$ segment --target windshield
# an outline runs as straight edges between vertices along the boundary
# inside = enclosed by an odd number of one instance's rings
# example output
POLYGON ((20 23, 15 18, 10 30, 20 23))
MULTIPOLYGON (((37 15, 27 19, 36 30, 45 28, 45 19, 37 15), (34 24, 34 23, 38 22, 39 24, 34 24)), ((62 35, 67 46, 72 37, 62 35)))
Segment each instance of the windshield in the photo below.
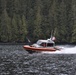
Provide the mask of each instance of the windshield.
POLYGON ((47 43, 47 47, 51 47, 55 45, 52 43, 47 43))
POLYGON ((54 46, 54 43, 41 43, 40 45, 44 47, 50 47, 54 46))

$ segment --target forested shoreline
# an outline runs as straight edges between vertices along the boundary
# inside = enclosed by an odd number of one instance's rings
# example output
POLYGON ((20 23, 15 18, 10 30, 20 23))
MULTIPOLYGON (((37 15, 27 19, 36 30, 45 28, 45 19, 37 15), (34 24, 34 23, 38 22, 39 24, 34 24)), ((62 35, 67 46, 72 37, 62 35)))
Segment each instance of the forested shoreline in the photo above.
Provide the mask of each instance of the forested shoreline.
POLYGON ((39 39, 46 39, 50 37, 51 36, 51 32, 56 38, 56 42, 61 43, 61 42, 66 43, 76 43, 76 0, 0 0, 0 42, 26 42, 27 38, 28 38, 33 42, 34 42, 39 39))

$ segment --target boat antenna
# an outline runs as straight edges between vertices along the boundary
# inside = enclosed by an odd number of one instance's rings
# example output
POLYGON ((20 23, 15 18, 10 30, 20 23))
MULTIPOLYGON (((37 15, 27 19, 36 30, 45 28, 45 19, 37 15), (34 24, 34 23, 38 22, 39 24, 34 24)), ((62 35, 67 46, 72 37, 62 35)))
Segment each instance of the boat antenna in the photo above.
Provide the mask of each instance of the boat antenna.
POLYGON ((31 42, 27 36, 26 38, 28 41, 29 45, 31 45, 31 42))
POLYGON ((52 41, 52 36, 53 38, 52 34, 53 30, 51 32, 51 37, 50 37, 52 41))

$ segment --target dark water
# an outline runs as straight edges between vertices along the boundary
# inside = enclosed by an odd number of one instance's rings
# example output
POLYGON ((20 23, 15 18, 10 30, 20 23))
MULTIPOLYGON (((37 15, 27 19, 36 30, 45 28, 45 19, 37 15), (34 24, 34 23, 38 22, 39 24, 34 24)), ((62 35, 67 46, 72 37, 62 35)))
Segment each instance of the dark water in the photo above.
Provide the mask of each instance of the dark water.
POLYGON ((48 54, 38 53, 28 54, 28 52, 27 52, 23 49, 23 45, 0 45, 0 75, 76 75, 76 55, 74 54, 65 54, 67 55, 63 54, 48 54))

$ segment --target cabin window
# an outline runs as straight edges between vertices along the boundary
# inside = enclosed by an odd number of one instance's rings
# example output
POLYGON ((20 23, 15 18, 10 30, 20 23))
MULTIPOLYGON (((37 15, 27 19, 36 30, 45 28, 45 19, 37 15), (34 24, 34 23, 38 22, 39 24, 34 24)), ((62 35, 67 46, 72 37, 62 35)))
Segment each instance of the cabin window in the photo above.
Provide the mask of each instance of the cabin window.
POLYGON ((48 48, 49 47, 53 46, 53 43, 47 43, 48 48))
POLYGON ((41 43, 41 46, 46 47, 46 43, 41 43))

